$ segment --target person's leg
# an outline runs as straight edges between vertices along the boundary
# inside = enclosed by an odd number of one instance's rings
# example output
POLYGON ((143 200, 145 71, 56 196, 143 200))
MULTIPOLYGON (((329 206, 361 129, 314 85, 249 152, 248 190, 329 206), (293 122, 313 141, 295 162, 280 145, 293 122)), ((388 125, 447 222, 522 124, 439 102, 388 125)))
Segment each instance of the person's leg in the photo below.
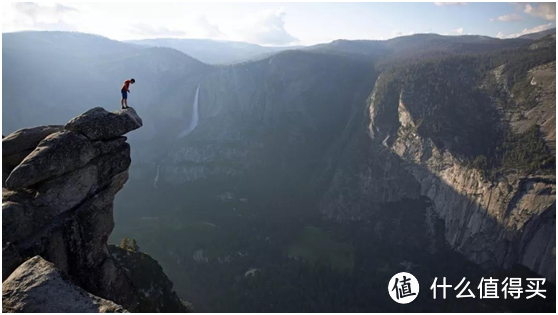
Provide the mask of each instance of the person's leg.
POLYGON ((121 108, 124 109, 124 100, 122 97, 121 102, 121 108))
POLYGON ((122 109, 128 108, 127 107, 127 92, 123 90, 121 91, 122 97, 122 103, 121 101, 122 109))

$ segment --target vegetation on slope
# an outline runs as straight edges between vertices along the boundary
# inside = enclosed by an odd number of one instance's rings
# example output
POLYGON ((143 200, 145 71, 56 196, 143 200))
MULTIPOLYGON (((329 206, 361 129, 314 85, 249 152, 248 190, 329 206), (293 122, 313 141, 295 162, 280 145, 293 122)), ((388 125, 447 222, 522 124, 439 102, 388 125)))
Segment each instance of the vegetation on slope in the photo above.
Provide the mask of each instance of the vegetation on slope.
MULTIPOLYGON (((461 55, 421 60, 381 66, 395 90, 401 91, 401 98, 417 126, 417 132, 423 137, 432 139, 439 148, 447 149, 461 157, 471 166, 483 171, 487 178, 493 179, 503 172, 512 171, 522 173, 555 173, 555 159, 543 138, 539 126, 533 125, 525 131, 520 132, 513 130, 506 117, 516 112, 523 113, 540 103, 529 78, 529 71, 536 67, 549 64, 555 61, 555 43, 531 50, 528 45, 514 49, 471 55, 461 55)), ((377 96, 380 102, 388 101, 393 107, 399 100, 399 95, 385 88, 382 95, 377 96)), ((539 42, 554 41, 553 37, 545 37, 539 42)))
POLYGON ((184 301, 179 298, 173 288, 172 282, 170 281, 157 261, 147 254, 139 251, 139 247, 134 239, 124 238, 121 242, 121 246, 109 245, 108 248, 118 266, 121 267, 130 279, 138 292, 139 300, 139 312, 191 312, 193 309, 190 303, 184 301))

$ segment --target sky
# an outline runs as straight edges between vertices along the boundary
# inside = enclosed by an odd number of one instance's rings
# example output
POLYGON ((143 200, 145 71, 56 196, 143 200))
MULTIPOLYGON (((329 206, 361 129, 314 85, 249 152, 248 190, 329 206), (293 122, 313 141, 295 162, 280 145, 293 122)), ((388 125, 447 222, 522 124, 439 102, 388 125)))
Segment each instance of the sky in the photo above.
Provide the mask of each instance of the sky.
POLYGON ((555 27, 556 17, 556 3, 466 3, 462 2, 390 3, 244 3, 134 3, 130 2, 78 3, 38 3, 26 2, 10 3, 2 1, 2 33, 26 30, 51 30, 74 31, 97 34, 116 40, 124 40, 167 37, 178 38, 204 38, 222 40, 241 41, 268 46, 310 45, 341 39, 385 39, 418 33, 436 33, 446 35, 463 35, 472 34, 503 38, 510 38, 555 27))

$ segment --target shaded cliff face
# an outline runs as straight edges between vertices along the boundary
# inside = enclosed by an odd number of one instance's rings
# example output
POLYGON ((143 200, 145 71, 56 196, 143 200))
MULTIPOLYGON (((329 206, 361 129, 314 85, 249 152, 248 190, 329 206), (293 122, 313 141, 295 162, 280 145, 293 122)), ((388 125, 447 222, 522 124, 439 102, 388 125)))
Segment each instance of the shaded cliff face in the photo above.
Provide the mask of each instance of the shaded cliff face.
MULTIPOLYGON (((31 274, 46 285, 57 286, 60 281, 46 275, 34 274, 55 268, 55 274, 62 273, 64 277, 91 294, 114 302, 131 311, 138 310, 139 293, 121 265, 116 263, 107 248, 107 241, 114 227, 113 212, 114 197, 128 179, 128 169, 131 162, 129 145, 122 135, 142 126, 142 121, 133 108, 110 113, 101 108, 95 108, 71 120, 64 126, 47 126, 20 130, 3 138, 3 154, 6 158, 3 165, 3 227, 3 281, 22 263, 34 256, 37 263, 21 265, 18 269, 20 274, 31 274)), ((4 291, 8 295, 26 302, 22 310, 53 311, 56 305, 40 305, 38 300, 30 295, 25 297, 19 295, 25 293, 4 291)), ((59 303, 58 311, 76 311, 63 303, 59 303)), ((36 283, 30 283, 31 288, 42 287, 36 283)), ((124 268, 135 268, 132 264, 124 268)), ((171 286, 169 294, 174 294, 171 286)), ((40 294, 32 290, 32 294, 40 294)))
MULTIPOLYGON (((298 241, 293 237, 308 225, 324 224, 321 218, 343 223, 336 227, 359 226, 339 238, 355 243, 356 230, 368 231, 366 243, 378 246, 359 247, 357 256, 363 270, 381 272, 390 266, 448 263, 447 248, 488 269, 513 267, 518 263, 550 279, 555 279, 554 262, 555 180, 544 161, 550 156, 552 121, 550 114, 553 84, 545 80, 554 69, 548 45, 541 51, 526 46, 519 50, 490 54, 415 61, 376 67, 356 57, 300 52, 284 53, 265 60, 221 69, 205 77, 200 84, 199 105, 200 119, 193 132, 175 141, 169 150, 162 153, 160 163, 138 166, 133 185, 148 197, 132 202, 122 199, 121 203, 133 217, 118 218, 137 230, 122 230, 122 236, 131 233, 145 244, 166 243, 165 250, 150 249, 165 267, 181 292, 193 299, 200 310, 225 310, 235 295, 234 286, 214 288, 219 279, 235 279, 239 270, 251 270, 255 265, 265 271, 277 266, 268 260, 280 261, 298 241), (533 139, 546 139, 544 156, 539 160, 522 159, 521 155, 536 156, 533 152, 521 153, 522 142, 517 138, 534 125, 540 125, 544 135, 536 134, 533 139), (375 261, 366 255, 389 256, 391 261, 375 261), (403 205, 406 213, 394 218, 392 213, 403 205), (189 283, 178 279, 196 279, 204 285, 189 283), (398 249, 413 257, 399 257, 398 249), (152 184, 158 170, 158 187, 152 184), (520 85, 525 82, 535 89, 526 89, 520 85), (212 300, 225 301, 216 307, 212 300), (319 209, 321 217, 311 217, 319 209)), ((250 307, 257 309, 257 302, 245 302, 250 307)), ((268 275, 262 282, 276 280, 268 275)))
POLYGON ((277 178, 292 180, 302 172, 309 174, 321 167, 322 160, 329 152, 333 143, 339 142, 350 120, 368 93, 367 88, 373 81, 375 74, 371 64, 358 59, 325 54, 293 51, 285 52, 261 61, 223 68, 207 76, 200 82, 199 105, 200 117, 196 129, 184 138, 177 139, 174 144, 160 160, 159 184, 178 185, 198 180, 210 180, 216 178, 237 178, 242 175, 262 176, 261 170, 273 171, 277 178))
MULTIPOLYGON (((180 293, 192 300, 199 311, 392 311, 393 302, 386 295, 370 296, 374 289, 385 293, 385 282, 403 268, 423 279, 432 279, 443 271, 457 277, 486 276, 484 267, 509 267, 518 262, 553 280, 555 208, 555 178, 549 174, 555 136, 555 62, 554 39, 536 41, 416 35, 383 43, 367 41, 340 41, 312 51, 287 52, 258 61, 226 67, 207 67, 171 50, 152 49, 104 62, 93 70, 86 87, 110 100, 107 90, 122 83, 106 79, 131 72, 142 74, 130 101, 145 115, 144 126, 130 136, 134 159, 126 189, 118 194, 114 242, 123 237, 137 238, 144 249, 158 259, 180 293), (315 267, 313 261, 352 270, 343 272, 315 267), (191 121, 198 87, 199 120, 191 121), (402 49, 418 59, 408 60, 391 48, 402 49), (488 51, 521 47, 517 49, 484 54, 488 51), (305 288, 305 296, 290 288, 305 288), (389 54, 402 62, 391 64, 389 54)), ((135 269, 125 273, 136 288, 152 296, 151 283, 166 288, 168 283, 158 276, 143 278, 135 269)), ((489 311, 485 303, 448 301, 448 306, 420 305, 424 311, 456 310, 489 311)), ((116 267, 127 270, 127 263, 158 267, 143 256, 108 248, 117 258, 116 267)), ((36 143, 12 150, 4 178, 45 138, 40 134, 36 143)), ((28 98, 46 94, 8 94, 3 97, 22 98, 9 116, 20 121, 18 104, 34 104, 28 98)), ((22 258, 16 245, 6 244, 3 253, 16 268, 22 258)), ((178 300, 173 297, 154 304, 145 295, 138 298, 140 305, 162 309, 178 300)), ((86 168, 95 150, 86 149, 71 159, 86 168)), ((63 165, 42 170, 43 182, 69 166, 63 165)), ((40 185, 22 177, 10 180, 11 187, 40 185)), ((67 91, 65 82, 45 86, 50 90, 79 93, 81 88, 67 91)), ((48 134, 65 130, 59 126, 46 126, 35 131, 48 134)), ((36 118, 46 112, 43 108, 22 118, 36 118)), ((17 173, 24 174, 32 168, 23 168, 17 173)))
MULTIPOLYGON (((365 208, 369 212, 379 211, 378 203, 413 197, 413 194, 427 197, 432 201, 434 211, 444 222, 444 234, 447 244, 473 261, 484 266, 510 268, 516 264, 521 264, 555 282, 555 160, 555 61, 548 62, 555 46, 543 46, 542 51, 526 48, 501 62, 493 62, 493 55, 476 59, 458 58, 407 65, 381 74, 368 101, 368 122, 359 130, 370 137, 356 136, 352 148, 364 147, 371 153, 361 153, 365 172, 342 164, 322 202, 322 213, 342 219, 354 218, 353 210, 365 208), (380 185, 389 181, 389 175, 393 175, 399 179, 387 187, 380 185), (351 182, 345 178, 353 178, 352 184, 358 191, 342 189, 351 182), (494 68, 479 72, 479 64, 494 68), (380 159, 375 151, 392 157, 380 159), (541 140, 542 146, 531 145, 541 140), (379 179, 378 173, 388 179, 379 179), (478 68, 467 67, 474 63, 478 68), (386 171, 373 173, 374 169, 386 171), (348 210, 339 212, 345 206, 348 210)), ((355 154, 348 154, 344 163, 349 165, 355 162, 355 154)))
POLYGON ((132 282, 138 293, 139 299, 139 312, 160 312, 164 313, 173 312, 187 312, 191 311, 188 304, 179 298, 173 288, 173 283, 168 279, 159 263, 147 254, 142 252, 124 249, 114 245, 109 245, 108 249, 116 264, 121 267, 132 282))

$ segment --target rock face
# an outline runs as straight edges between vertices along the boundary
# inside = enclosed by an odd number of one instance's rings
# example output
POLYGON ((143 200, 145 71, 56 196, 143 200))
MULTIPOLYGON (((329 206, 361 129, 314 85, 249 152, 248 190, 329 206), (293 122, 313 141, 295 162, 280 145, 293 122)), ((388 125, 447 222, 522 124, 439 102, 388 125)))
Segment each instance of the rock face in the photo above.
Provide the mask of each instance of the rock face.
POLYGON ((20 152, 33 149, 37 146, 39 142, 47 136, 55 132, 63 130, 63 126, 53 125, 49 125, 47 126, 41 126, 30 128, 26 128, 20 129, 14 132, 3 138, 7 142, 3 144, 2 153, 4 155, 9 155, 20 152))
POLYGON ((4 312, 23 312, 28 313, 41 312, 56 313, 99 312, 120 313, 125 312, 123 307, 112 302, 93 295, 87 292, 74 284, 59 270, 53 264, 46 261, 39 256, 35 256, 18 267, 2 285, 2 306, 4 312))
POLYGON ((549 176, 520 176, 513 174, 501 177, 495 182, 486 180, 479 171, 466 166, 449 152, 440 150, 430 140, 421 139, 417 134, 414 138, 398 139, 391 149, 408 163, 403 164, 421 185, 421 195, 429 197, 433 201, 435 212, 445 221, 445 237, 448 244, 465 255, 474 262, 488 266, 494 265, 509 268, 516 264, 522 264, 550 279, 555 280, 555 199, 556 193, 555 180, 549 176), (534 229, 529 232, 531 224, 534 229), (535 238, 535 233, 540 235, 535 238))
MULTIPOLYGON (((24 156, 14 168, 2 169, 10 172, 3 186, 3 218, 2 222, 3 244, 3 281, 23 262, 38 255, 53 264, 75 284, 93 295, 115 302, 130 311, 138 310, 138 293, 133 283, 113 259, 107 248, 107 240, 114 227, 113 212, 114 197, 128 179, 128 169, 131 162, 129 145, 122 135, 141 126, 141 120, 132 108, 110 113, 101 108, 95 108, 74 119, 62 129, 57 127, 39 127, 19 131, 3 139, 3 151, 11 155, 20 154, 24 156)), ((49 269, 34 257, 31 264, 24 263, 20 268, 35 269, 49 269)), ((40 305, 33 306, 35 311, 48 311, 50 306, 44 303, 44 308, 40 305)), ((22 273, 36 273, 36 271, 23 270, 22 273)))
POLYGON ((117 265, 122 268, 130 279, 137 290, 139 298, 139 312, 189 312, 188 304, 179 298, 173 288, 173 283, 168 279, 159 263, 144 252, 128 250, 114 245, 109 245, 108 248, 117 265))
MULTIPOLYGON (((556 187, 554 175, 545 171, 530 172, 504 168, 496 178, 489 178, 480 170, 471 166, 465 154, 500 145, 498 129, 507 127, 511 116, 512 133, 538 123, 550 152, 555 155, 555 138, 548 130, 555 129, 554 107, 543 97, 528 97, 529 111, 520 122, 521 107, 503 108, 484 100, 479 96, 467 90, 460 98, 459 115, 455 115, 455 104, 441 102, 429 104, 432 94, 426 94, 427 88, 421 86, 422 82, 413 82, 405 84, 404 80, 397 81, 387 76, 380 76, 368 101, 367 126, 359 127, 359 132, 368 136, 357 135, 347 149, 361 152, 358 159, 354 153, 348 153, 342 158, 322 205, 322 212, 327 216, 342 220, 360 220, 372 212, 381 211, 380 203, 424 196, 431 200, 434 212, 444 223, 444 237, 447 244, 473 261, 483 266, 509 268, 516 264, 521 264, 553 281, 556 279, 556 187), (536 112, 548 113, 549 119, 533 119, 536 112), (425 121, 442 123, 423 126, 425 121), (344 189, 348 184, 353 189, 344 189)), ((555 87, 536 94, 555 96, 555 87)), ((465 84, 448 82, 461 87, 460 92, 467 89, 465 84)))
MULTIPOLYGON (((491 178, 467 162, 466 152, 478 150, 484 145, 489 148, 501 145, 502 140, 498 136, 499 130, 511 127, 511 133, 520 134, 534 125, 541 130, 549 152, 555 157, 555 136, 545 130, 555 130, 555 85, 535 86, 529 96, 508 95, 510 105, 504 106, 461 96, 461 118, 452 115, 442 104, 436 109, 428 109, 428 105, 422 102, 422 92, 406 90, 407 86, 403 84, 397 99, 387 102, 375 101, 370 103, 370 113, 381 113, 377 116, 371 115, 370 129, 376 131, 375 140, 390 139, 382 144, 402 159, 401 167, 408 171, 420 185, 420 194, 432 200, 436 213, 445 223, 445 239, 449 245, 473 261, 482 265, 509 268, 516 264, 521 264, 553 281, 556 279, 556 259, 555 255, 556 239, 556 184, 554 172, 529 171, 503 166, 497 177, 491 178), (450 122, 459 130, 448 134, 418 128, 422 120, 432 121, 437 119, 450 122), (387 111, 399 119, 395 128, 388 129, 377 124, 385 118, 387 111), (542 112, 546 117, 541 119, 542 112)), ((533 80, 540 68, 554 73, 551 77, 555 77, 555 63, 528 71, 526 80, 533 80)), ((491 95, 490 87, 480 86, 484 93, 491 95)))
MULTIPOLYGON (((350 117, 354 104, 366 98, 370 73, 374 73, 369 64, 360 60, 344 60, 339 64, 338 57, 298 51, 281 53, 266 60, 255 62, 249 66, 235 65, 212 73, 199 82, 199 96, 198 103, 200 112, 199 123, 195 129, 185 137, 177 139, 170 148, 163 151, 164 155, 152 169, 159 168, 159 186, 176 185, 219 178, 235 180, 241 176, 249 176, 261 174, 260 168, 269 167, 266 171, 277 171, 278 176, 298 176, 309 169, 306 161, 319 159, 327 146, 336 140, 337 136, 345 131, 346 120, 350 117), (336 76, 324 75, 335 72, 336 76)), ((193 95, 186 101, 190 104, 195 99, 193 95)))
POLYGON ((108 112, 102 108, 97 107, 90 110, 81 115, 76 117, 68 122, 63 129, 80 132, 92 141, 97 140, 108 139, 116 137, 141 127, 142 125, 142 121, 133 108, 124 109, 114 112, 108 112))
POLYGON ((39 127, 19 129, 4 138, 2 150, 2 166, 3 170, 2 177, 3 184, 12 170, 16 166, 28 155, 32 152, 41 140, 53 133, 63 130, 63 126, 39 126, 39 127))
POLYGON ((10 174, 6 182, 7 188, 16 190, 28 187, 32 185, 50 178, 54 178, 77 169, 81 168, 98 155, 99 151, 94 148, 93 143, 80 133, 67 131, 61 131, 50 135, 43 139, 32 152, 19 163, 10 174))

